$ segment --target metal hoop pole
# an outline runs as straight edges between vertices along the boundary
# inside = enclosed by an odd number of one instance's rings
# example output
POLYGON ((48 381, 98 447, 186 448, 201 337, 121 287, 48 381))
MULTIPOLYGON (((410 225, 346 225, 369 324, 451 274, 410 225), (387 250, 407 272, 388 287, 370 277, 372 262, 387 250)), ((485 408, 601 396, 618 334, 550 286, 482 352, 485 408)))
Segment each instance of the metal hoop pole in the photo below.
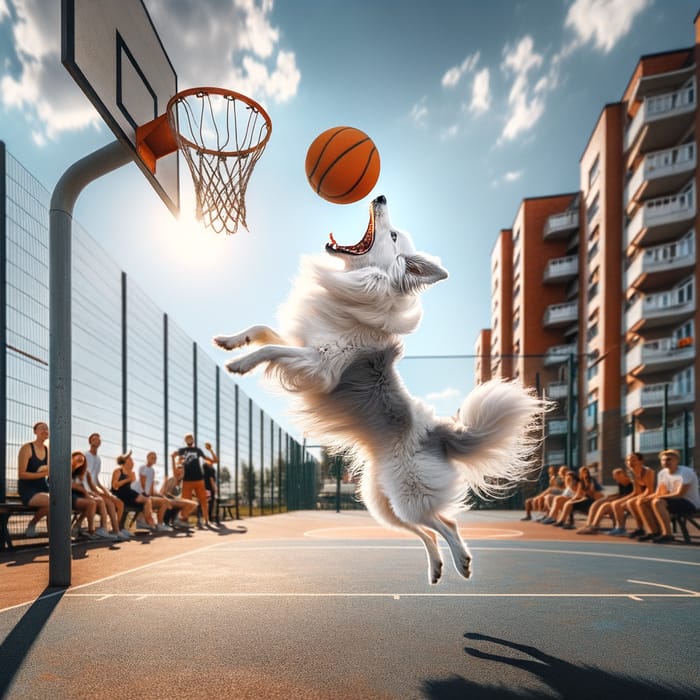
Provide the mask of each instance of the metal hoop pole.
POLYGON ((49 587, 68 587, 71 582, 71 545, 70 534, 71 512, 71 476, 72 398, 71 274, 72 216, 75 202, 86 185, 103 175, 133 160, 128 148, 119 141, 115 141, 80 160, 68 168, 55 186, 50 203, 49 238, 50 305, 49 324, 50 332, 49 367, 50 405, 49 409, 50 445, 50 475, 51 481, 49 517, 49 587))

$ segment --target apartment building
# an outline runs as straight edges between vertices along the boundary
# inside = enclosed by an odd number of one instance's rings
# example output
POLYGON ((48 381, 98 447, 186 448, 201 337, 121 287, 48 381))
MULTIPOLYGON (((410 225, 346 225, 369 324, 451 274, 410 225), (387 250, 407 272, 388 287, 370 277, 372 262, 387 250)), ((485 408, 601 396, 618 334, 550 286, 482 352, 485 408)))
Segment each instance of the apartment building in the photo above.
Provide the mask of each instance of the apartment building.
MULTIPOLYGON (((619 102, 603 106, 579 162, 580 192, 523 199, 511 228, 500 231, 492 253, 492 284, 491 373, 485 373, 482 359, 478 382, 489 376, 518 377, 558 403, 547 422, 543 462, 598 465, 606 482, 627 451, 642 451, 648 463, 655 464, 657 451, 665 447, 679 448, 686 464, 700 464, 695 435, 696 393, 699 365, 694 334, 698 322, 696 245, 698 172, 697 165, 697 136, 700 118, 697 106, 698 65, 700 58, 700 12, 695 21, 695 46, 641 57, 619 102)), ((484 330, 477 345, 484 349, 484 330)))

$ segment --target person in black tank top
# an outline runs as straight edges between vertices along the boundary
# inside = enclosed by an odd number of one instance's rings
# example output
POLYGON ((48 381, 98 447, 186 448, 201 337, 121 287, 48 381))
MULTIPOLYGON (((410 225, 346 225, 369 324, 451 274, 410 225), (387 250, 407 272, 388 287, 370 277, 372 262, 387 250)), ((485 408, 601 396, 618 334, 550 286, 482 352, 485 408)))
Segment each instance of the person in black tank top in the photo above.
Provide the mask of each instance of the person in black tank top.
POLYGON ((34 441, 24 444, 20 449, 18 455, 18 491, 23 504, 34 507, 37 509, 28 526, 25 535, 30 538, 37 536, 36 526, 40 520, 48 515, 49 505, 49 485, 47 479, 49 472, 49 449, 45 443, 49 436, 48 425, 44 422, 38 422, 33 427, 35 437, 34 441))

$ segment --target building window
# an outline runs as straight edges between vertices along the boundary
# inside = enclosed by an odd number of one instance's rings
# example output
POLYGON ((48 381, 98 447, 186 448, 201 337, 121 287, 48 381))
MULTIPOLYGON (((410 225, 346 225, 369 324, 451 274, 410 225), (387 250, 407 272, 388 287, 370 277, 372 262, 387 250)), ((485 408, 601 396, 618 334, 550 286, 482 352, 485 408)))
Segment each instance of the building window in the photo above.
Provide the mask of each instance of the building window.
POLYGON ((598 213, 599 209, 599 196, 597 193, 591 204, 587 210, 587 223, 590 228, 592 222, 598 213))
POLYGON ((599 155, 597 155, 589 171, 589 175, 588 184, 590 189, 593 184, 599 175, 600 167, 600 160, 599 155))

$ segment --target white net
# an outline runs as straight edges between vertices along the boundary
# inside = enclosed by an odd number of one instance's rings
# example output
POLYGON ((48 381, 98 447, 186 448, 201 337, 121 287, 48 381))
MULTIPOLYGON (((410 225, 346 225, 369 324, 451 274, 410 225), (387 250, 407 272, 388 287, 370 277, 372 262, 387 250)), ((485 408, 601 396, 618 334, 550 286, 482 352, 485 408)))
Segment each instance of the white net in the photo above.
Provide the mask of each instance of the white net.
POLYGON ((235 234, 240 224, 247 230, 245 196, 247 187, 253 168, 262 154, 271 134, 270 118, 262 107, 246 96, 219 88, 197 88, 179 93, 168 104, 168 119, 179 148, 190 169, 195 189, 197 218, 218 233, 235 234))

